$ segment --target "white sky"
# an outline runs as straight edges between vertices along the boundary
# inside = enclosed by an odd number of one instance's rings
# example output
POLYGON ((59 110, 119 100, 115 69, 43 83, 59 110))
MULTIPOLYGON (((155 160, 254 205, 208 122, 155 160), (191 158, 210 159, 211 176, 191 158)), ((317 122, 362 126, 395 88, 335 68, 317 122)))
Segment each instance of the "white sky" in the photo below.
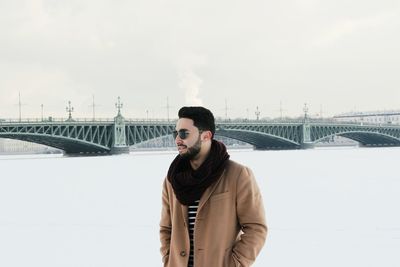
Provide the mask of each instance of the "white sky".
POLYGON ((40 117, 43 103, 45 116, 66 117, 65 108, 69 99, 75 108, 74 117, 91 117, 92 94, 96 98, 96 116, 109 118, 117 114, 114 105, 119 95, 124 103, 123 116, 131 118, 146 117, 146 109, 150 117, 167 117, 167 97, 171 106, 170 117, 176 117, 176 111, 183 105, 199 104, 209 107, 216 116, 225 116, 225 98, 228 104, 228 117, 240 117, 253 117, 256 106, 260 108, 262 117, 279 117, 280 101, 285 115, 294 116, 302 114, 303 104, 307 101, 311 115, 319 113, 322 107, 323 115, 333 115, 341 112, 393 109, 400 109, 400 2, 395 0, 340 0, 334 1, 308 0, 256 1, 223 0, 219 1, 161 0, 130 1, 126 0, 72 0, 68 1, 48 0, 12 1, 0 0, 0 118, 18 118, 18 92, 22 93, 22 117, 40 117))

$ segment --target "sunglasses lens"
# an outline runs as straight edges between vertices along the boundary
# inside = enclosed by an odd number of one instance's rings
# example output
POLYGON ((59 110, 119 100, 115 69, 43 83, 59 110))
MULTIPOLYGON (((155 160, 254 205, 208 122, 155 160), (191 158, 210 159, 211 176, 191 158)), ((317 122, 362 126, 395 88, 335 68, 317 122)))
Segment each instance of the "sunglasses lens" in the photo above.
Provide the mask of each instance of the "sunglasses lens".
POLYGON ((180 131, 179 133, 179 137, 182 139, 186 139, 188 137, 189 133, 185 131, 180 131))
POLYGON ((173 136, 175 140, 178 135, 179 135, 179 138, 183 140, 184 139, 186 139, 189 134, 186 130, 181 130, 177 131, 173 131, 173 136))

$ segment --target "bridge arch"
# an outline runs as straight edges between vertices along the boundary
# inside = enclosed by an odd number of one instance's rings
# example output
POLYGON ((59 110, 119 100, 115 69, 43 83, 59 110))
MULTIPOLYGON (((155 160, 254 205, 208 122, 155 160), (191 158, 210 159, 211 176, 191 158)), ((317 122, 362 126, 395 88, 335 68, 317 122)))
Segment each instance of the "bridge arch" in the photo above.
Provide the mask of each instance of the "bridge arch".
POLYGON ((6 138, 30 142, 48 146, 62 150, 69 154, 83 153, 81 152, 85 150, 85 153, 106 153, 111 152, 109 148, 104 146, 80 139, 62 136, 52 135, 33 133, 9 133, 5 134, 0 134, 0 138, 6 138))
POLYGON ((400 139, 386 134, 377 132, 369 131, 360 131, 357 130, 353 131, 345 131, 339 132, 322 137, 314 141, 314 143, 320 142, 324 139, 335 136, 341 136, 358 142, 362 145, 367 146, 396 146, 400 145, 400 139))
POLYGON ((286 138, 265 133, 256 131, 248 130, 218 129, 216 131, 216 135, 224 136, 244 142, 253 145, 257 149, 295 149, 300 148, 300 144, 286 138))

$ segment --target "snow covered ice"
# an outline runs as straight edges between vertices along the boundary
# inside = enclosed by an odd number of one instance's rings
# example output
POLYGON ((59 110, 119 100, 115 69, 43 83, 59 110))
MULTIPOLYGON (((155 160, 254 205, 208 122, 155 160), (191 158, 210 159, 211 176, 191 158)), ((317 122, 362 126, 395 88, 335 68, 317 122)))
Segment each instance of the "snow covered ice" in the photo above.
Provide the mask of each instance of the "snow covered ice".
MULTIPOLYGON (((89 267, 162 266, 159 251, 158 227, 161 205, 161 186, 168 167, 177 152, 136 152, 127 155, 95 157, 29 156, 0 156, 0 266, 9 267, 89 267)), ((400 177, 398 163, 400 148, 331 148, 325 149, 287 151, 230 151, 231 158, 252 168, 263 194, 269 230, 268 239, 254 266, 285 267, 292 266, 323 267, 368 266, 400 266, 400 217, 399 212, 400 194, 400 177)))

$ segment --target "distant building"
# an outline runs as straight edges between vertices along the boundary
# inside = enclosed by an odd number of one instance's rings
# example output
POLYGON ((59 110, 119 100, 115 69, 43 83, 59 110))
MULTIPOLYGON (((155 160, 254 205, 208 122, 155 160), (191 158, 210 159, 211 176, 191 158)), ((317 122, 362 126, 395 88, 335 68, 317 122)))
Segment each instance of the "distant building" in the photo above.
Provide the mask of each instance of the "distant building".
POLYGON ((365 123, 368 124, 391 124, 400 125, 400 110, 395 110, 397 111, 384 111, 362 112, 353 112, 345 113, 338 115, 334 116, 333 118, 338 121, 345 122, 365 123))

